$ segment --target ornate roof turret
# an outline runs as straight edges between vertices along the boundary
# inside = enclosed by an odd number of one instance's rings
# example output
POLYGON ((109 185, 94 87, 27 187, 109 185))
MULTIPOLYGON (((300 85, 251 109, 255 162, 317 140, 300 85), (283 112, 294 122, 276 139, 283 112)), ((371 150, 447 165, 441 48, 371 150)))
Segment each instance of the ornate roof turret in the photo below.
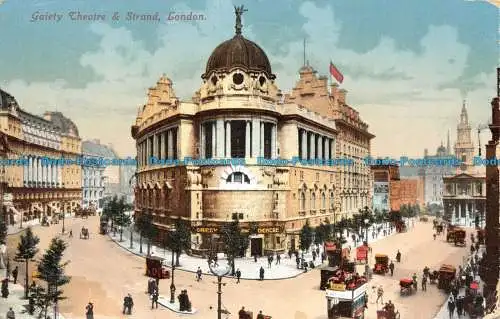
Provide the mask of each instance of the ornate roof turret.
POLYGON ((207 79, 213 71, 224 72, 229 72, 233 69, 240 68, 247 72, 265 73, 269 79, 275 79, 275 76, 272 72, 269 60, 264 50, 255 43, 243 37, 241 33, 242 28, 241 17, 243 13, 247 11, 243 6, 235 8, 236 21, 235 26, 235 37, 222 43, 215 48, 209 58, 207 63, 205 72, 202 76, 202 79, 207 79))

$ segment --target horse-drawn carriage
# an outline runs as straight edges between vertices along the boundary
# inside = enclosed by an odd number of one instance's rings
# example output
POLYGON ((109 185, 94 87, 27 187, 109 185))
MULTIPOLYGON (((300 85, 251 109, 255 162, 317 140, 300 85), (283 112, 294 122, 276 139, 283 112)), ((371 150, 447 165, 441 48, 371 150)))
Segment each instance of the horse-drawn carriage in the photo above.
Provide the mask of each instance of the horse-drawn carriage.
POLYGON ((402 278, 404 279, 400 279, 400 293, 402 296, 406 295, 410 295, 415 291, 416 291, 414 284, 415 284, 413 280, 414 279, 408 278, 402 278))
POLYGON ((389 269, 388 265, 389 263, 389 258, 387 255, 383 254, 376 254, 375 257, 375 265, 373 269, 373 272, 379 274, 383 274, 388 273, 389 269))
POLYGON ((437 226, 436 224, 436 234, 439 235, 444 231, 444 226, 442 224, 438 224, 437 226))
POLYGON ((465 240, 465 231, 465 230, 459 227, 453 225, 449 225, 447 230, 446 241, 449 242, 455 242, 455 237, 459 238, 463 235, 465 240))
POLYGON ((395 222, 395 226, 396 230, 398 233, 405 232, 407 231, 407 228, 405 222, 401 220, 399 220, 395 222))
POLYGON ((84 227, 82 227, 80 234, 80 239, 89 239, 89 232, 88 228, 84 227))
POLYGON ((428 222, 428 220, 429 220, 427 216, 422 216, 418 219, 422 222, 428 222))
POLYGON ((457 246, 465 246, 466 244, 466 231, 458 228, 453 231, 453 237, 454 245, 457 246))
POLYGON ((443 289, 446 291, 450 291, 452 282, 455 278, 456 274, 456 269, 454 266, 450 265, 443 264, 439 270, 438 285, 438 289, 443 289))

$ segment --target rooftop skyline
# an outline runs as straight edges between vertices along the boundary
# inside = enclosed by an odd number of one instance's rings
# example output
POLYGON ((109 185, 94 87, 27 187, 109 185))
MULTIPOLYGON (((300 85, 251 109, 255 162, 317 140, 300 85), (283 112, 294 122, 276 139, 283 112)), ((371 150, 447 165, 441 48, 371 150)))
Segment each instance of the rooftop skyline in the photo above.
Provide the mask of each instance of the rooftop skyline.
MULTIPOLYGON (((234 5, 244 4, 249 10, 243 16, 243 35, 263 48, 269 57, 279 88, 288 93, 298 79, 298 71, 303 63, 303 39, 306 38, 306 58, 320 75, 327 75, 330 59, 344 75, 344 83, 340 87, 348 90, 347 102, 359 111, 363 121, 368 122, 370 132, 376 135, 372 145, 372 155, 377 156, 422 156, 425 148, 432 154, 442 141, 446 143, 448 129, 454 144, 463 99, 467 100, 467 108, 473 132, 473 142, 477 144, 476 126, 489 120, 491 98, 496 95, 497 39, 498 9, 489 3, 456 0, 399 2, 384 0, 370 5, 360 1, 277 1, 270 3, 263 1, 233 2, 226 0, 186 1, 173 4, 161 1, 118 1, 76 0, 63 3, 51 0, 35 2, 5 1, 0 7, 0 28, 4 30, 3 41, 8 49, 0 51, 0 86, 16 97, 21 107, 30 113, 41 114, 45 111, 60 111, 75 122, 83 139, 99 138, 104 143, 111 143, 122 157, 135 154, 135 146, 130 134, 130 126, 134 123, 138 107, 145 103, 148 87, 153 86, 163 73, 172 79, 177 96, 188 100, 199 87, 208 57, 218 44, 234 35, 234 5), (111 16, 117 11, 122 18, 130 11, 138 14, 159 12, 162 22, 112 20, 111 16), (171 12, 203 14, 206 19, 198 22, 166 21, 171 12), (70 21, 68 11, 89 14, 101 14, 107 17, 104 22, 70 21), (60 21, 31 21, 35 12, 65 15, 60 21)), ((486 130, 480 141, 485 144, 488 137, 486 130)))

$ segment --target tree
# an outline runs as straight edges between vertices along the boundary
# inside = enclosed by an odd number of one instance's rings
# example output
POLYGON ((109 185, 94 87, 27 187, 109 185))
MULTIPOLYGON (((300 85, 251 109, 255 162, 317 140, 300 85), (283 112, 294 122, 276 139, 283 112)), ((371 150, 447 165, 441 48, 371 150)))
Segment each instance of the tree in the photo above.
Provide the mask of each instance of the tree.
POLYGON ((191 248, 191 230, 187 223, 180 218, 177 218, 174 223, 175 230, 169 233, 169 244, 170 248, 176 255, 176 266, 179 266, 179 259, 182 252, 187 250, 191 248))
POLYGON ((235 273, 235 258, 243 256, 249 245, 249 239, 248 234, 242 233, 238 220, 231 222, 224 225, 221 230, 221 239, 224 245, 225 252, 227 256, 228 262, 231 267, 231 272, 233 276, 235 273))
POLYGON ((45 316, 47 313, 48 306, 54 303, 59 303, 57 301, 67 299, 63 295, 63 291, 58 288, 70 282, 70 277, 65 275, 65 268, 69 263, 69 261, 63 262, 62 260, 64 252, 68 245, 61 239, 56 237, 52 239, 49 247, 38 264, 38 268, 39 278, 47 283, 47 288, 45 296, 45 316))
POLYGON ((18 243, 17 252, 15 258, 16 261, 25 263, 25 283, 24 292, 25 298, 28 298, 28 284, 29 262, 35 257, 39 250, 37 246, 40 240, 33 232, 31 227, 28 227, 25 234, 21 235, 20 242, 18 243))
POLYGON ((322 223, 314 229, 314 244, 319 245, 323 243, 326 239, 328 235, 328 230, 325 228, 329 227, 324 224, 322 223))
MULTIPOLYGON (((129 212, 132 208, 132 206, 126 202, 125 195, 119 198, 115 195, 110 201, 106 203, 103 209, 103 216, 109 220, 111 220, 111 227, 116 235, 116 228, 114 227, 117 222, 121 223, 123 227, 123 225, 127 226, 131 223, 129 221, 127 225, 127 218, 123 217, 128 210, 129 212)), ((122 233, 120 237, 122 239, 122 233)))
POLYGON ((142 239, 143 237, 147 239, 147 255, 149 256, 150 254, 152 241, 157 237, 158 231, 156 227, 153 223, 153 216, 150 214, 140 214, 136 221, 136 226, 139 232, 140 236, 140 253, 142 253, 142 239))
POLYGON ((119 214, 114 216, 114 221, 117 226, 120 227, 120 242, 124 241, 123 240, 123 228, 130 226, 131 222, 131 217, 124 212, 120 212, 119 214))
POLYGON ((307 251, 310 247, 312 243, 313 239, 313 231, 310 225, 308 219, 305 224, 302 228, 300 234, 300 249, 304 251, 307 251))

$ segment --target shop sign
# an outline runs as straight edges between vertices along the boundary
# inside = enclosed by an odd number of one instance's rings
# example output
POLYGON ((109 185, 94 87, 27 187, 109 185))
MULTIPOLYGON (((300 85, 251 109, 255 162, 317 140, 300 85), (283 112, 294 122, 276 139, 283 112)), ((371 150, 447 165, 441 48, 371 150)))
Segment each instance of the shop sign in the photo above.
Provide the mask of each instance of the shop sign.
POLYGON ((345 291, 346 289, 346 285, 341 283, 337 283, 335 284, 331 284, 331 288, 330 288, 331 290, 340 291, 345 291))
POLYGON ((208 234, 216 234, 219 232, 219 228, 217 227, 210 227, 202 226, 198 226, 193 230, 197 233, 208 234))
POLYGON ((260 234, 273 234, 282 233, 282 228, 277 226, 273 226, 275 227, 258 227, 257 229, 257 233, 260 234))
POLYGON ((352 290, 339 291, 333 290, 326 290, 326 294, 327 298, 333 299, 331 298, 336 298, 344 300, 352 300, 352 290))

